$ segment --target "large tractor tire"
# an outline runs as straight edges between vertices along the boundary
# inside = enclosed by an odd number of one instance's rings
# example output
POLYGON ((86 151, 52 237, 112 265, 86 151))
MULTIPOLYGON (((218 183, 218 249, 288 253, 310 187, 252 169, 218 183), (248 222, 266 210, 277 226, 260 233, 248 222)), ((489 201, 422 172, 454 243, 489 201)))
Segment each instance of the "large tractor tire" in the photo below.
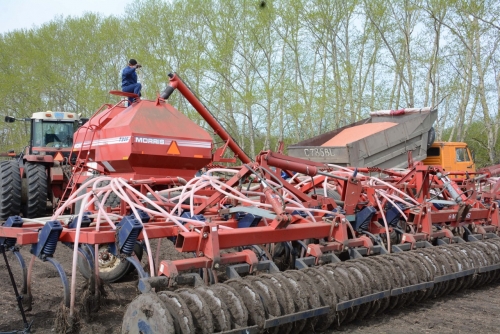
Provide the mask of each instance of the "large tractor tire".
POLYGON ((16 160, 9 160, 0 162, 0 220, 5 221, 8 217, 20 214, 21 208, 21 182, 20 171, 18 163, 16 160))
POLYGON ((29 163, 29 162, 25 164, 25 183, 26 201, 23 207, 23 216, 26 218, 42 217, 46 215, 47 205, 47 175, 45 166, 41 164, 29 163))
MULTIPOLYGON (((102 280, 109 283, 118 281, 135 268, 128 260, 122 260, 118 257, 114 256, 109 250, 109 244, 104 244, 99 246, 99 254, 98 258, 99 264, 99 275, 102 280)), ((79 270, 83 277, 89 279, 91 275, 91 269, 87 262, 80 253, 79 255, 77 264, 79 270)), ((141 244, 135 243, 134 252, 138 259, 141 260, 143 255, 143 249, 141 244)), ((87 253, 89 258, 92 258, 92 255, 85 245, 82 245, 83 250, 87 253)), ((90 247, 94 247, 91 244, 90 247)))

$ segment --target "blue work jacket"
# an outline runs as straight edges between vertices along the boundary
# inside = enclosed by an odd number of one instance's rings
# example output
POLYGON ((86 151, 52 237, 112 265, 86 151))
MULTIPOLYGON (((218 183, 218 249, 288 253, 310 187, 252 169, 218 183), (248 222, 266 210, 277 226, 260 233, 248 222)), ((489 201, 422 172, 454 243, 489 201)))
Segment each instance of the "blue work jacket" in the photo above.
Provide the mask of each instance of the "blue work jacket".
POLYGON ((134 84, 136 84, 138 79, 137 78, 136 68, 132 68, 128 66, 124 68, 122 72, 122 87, 128 86, 134 84))

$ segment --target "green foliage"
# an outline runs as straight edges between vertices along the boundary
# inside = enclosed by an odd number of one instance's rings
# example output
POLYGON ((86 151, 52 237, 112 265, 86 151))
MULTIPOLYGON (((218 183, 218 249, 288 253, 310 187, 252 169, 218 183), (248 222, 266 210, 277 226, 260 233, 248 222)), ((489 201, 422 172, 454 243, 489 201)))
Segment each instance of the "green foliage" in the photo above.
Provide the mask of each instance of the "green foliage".
MULTIPOLYGON (((484 167, 492 164, 492 163, 499 165, 500 161, 491 162, 489 157, 487 143, 487 138, 486 134, 484 130, 484 123, 477 121, 470 124, 470 129, 465 139, 474 155, 475 161, 478 168, 484 167)), ((498 141, 495 148, 496 152, 500 151, 500 144, 498 141)))
MULTIPOLYGON (((475 121, 470 124, 469 130, 463 141, 467 143, 471 152, 473 152, 476 165, 477 168, 488 166, 494 164, 499 164, 500 161, 492 162, 490 161, 487 144, 487 135, 484 129, 484 123, 479 121, 475 121)), ((450 136, 453 128, 447 128, 443 133, 442 137, 444 141, 450 141, 450 136)), ((500 143, 497 142, 495 150, 500 151, 500 143)), ((451 141, 456 141, 456 138, 455 138, 451 141)))

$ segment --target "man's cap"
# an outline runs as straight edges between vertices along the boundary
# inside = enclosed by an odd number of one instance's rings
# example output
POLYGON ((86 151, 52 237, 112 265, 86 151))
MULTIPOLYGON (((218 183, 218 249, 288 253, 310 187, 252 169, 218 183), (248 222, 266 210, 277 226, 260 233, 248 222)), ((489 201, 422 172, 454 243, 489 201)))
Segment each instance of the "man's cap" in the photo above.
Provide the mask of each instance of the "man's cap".
POLYGON ((137 63, 138 62, 134 59, 130 59, 129 62, 130 65, 136 65, 137 63))

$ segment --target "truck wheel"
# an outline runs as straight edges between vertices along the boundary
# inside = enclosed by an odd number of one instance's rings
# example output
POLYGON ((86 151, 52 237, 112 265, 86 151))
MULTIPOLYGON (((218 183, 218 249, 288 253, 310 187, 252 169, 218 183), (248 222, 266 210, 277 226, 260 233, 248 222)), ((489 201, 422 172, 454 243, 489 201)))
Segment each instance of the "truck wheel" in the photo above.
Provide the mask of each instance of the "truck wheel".
MULTIPOLYGON (((104 244, 99 246, 99 266, 100 278, 104 281, 109 283, 117 281, 124 277, 127 273, 131 272, 134 268, 132 264, 126 260, 122 260, 110 253, 108 244, 104 244)), ((90 268, 85 260, 79 256, 77 264, 79 270, 83 277, 89 280, 91 273, 90 268)), ((134 252, 138 259, 141 260, 143 253, 142 244, 136 243, 134 247, 134 252)), ((88 251, 84 246, 84 251, 88 252, 88 251)))
POLYGON ((9 160, 0 162, 0 220, 5 221, 9 216, 19 215, 21 208, 21 182, 20 171, 18 163, 16 160, 9 160))
POLYGON ((45 166, 41 164, 28 163, 25 164, 26 186, 25 184, 27 197, 25 205, 23 207, 23 216, 27 218, 43 217, 46 213, 47 205, 47 176, 45 166))

